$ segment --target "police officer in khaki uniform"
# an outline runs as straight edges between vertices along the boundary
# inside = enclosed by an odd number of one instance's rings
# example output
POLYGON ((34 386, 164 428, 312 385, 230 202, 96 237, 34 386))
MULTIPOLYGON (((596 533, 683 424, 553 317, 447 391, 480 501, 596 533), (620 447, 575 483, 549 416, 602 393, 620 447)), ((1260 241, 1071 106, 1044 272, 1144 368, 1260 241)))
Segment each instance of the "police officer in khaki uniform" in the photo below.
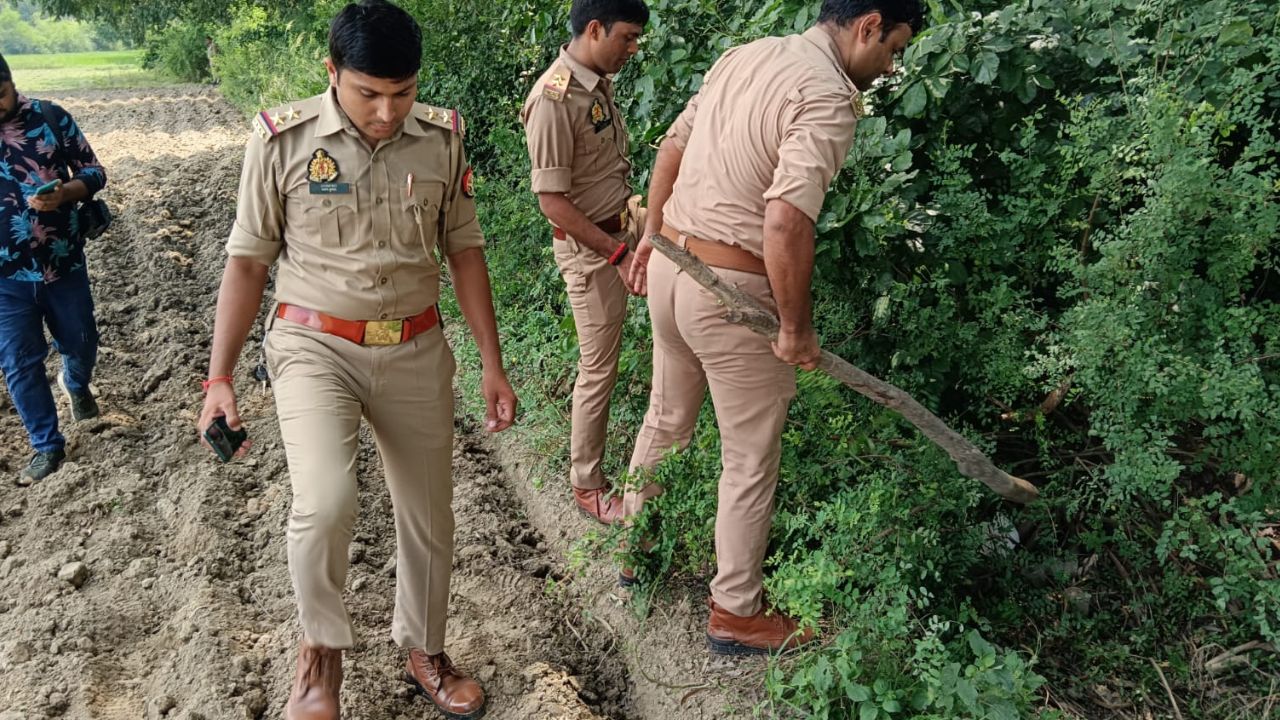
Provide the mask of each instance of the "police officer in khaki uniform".
MULTIPOLYGON (((652 245, 642 240, 630 280, 639 291, 647 291, 654 336, 653 385, 650 406, 630 462, 634 473, 656 465, 670 448, 688 446, 706 389, 710 388, 723 445, 716 525, 717 574, 712 583, 708 643, 713 652, 731 654, 768 652, 812 639, 812 631, 798 632, 795 620, 770 611, 762 596, 762 566, 766 551, 781 453, 781 433, 796 386, 794 367, 815 368, 820 352, 810 313, 810 283, 815 247, 815 224, 828 187, 850 148, 860 110, 859 91, 868 89, 877 77, 892 72, 895 58, 923 22, 920 0, 824 0, 817 24, 803 34, 762 39, 727 51, 713 67, 701 89, 671 127, 661 147, 653 172, 645 237, 658 232, 692 252, 728 281, 777 311, 782 329, 776 345, 724 319, 724 308, 664 256, 651 257, 652 245)), ((662 489, 653 485, 627 490, 623 512, 630 517, 662 489)), ((635 581, 624 568, 623 584, 635 581)))
POLYGON ((573 396, 570 450, 570 481, 578 507, 604 524, 614 523, 622 509, 601 469, 611 397, 616 381, 635 235, 640 214, 637 202, 631 203, 629 144, 627 126, 615 103, 612 78, 638 50, 638 41, 649 18, 649 9, 642 0, 574 0, 570 14, 573 38, 549 69, 537 80, 521 111, 532 168, 532 191, 538 195, 540 208, 552 225, 555 258, 566 284, 579 338, 580 360, 573 396))
POLYGON ((454 360, 441 329, 437 304, 440 281, 437 249, 449 263, 457 298, 482 355, 489 431, 500 431, 513 423, 517 402, 503 370, 487 273, 458 112, 414 103, 421 52, 421 30, 406 12, 381 0, 347 5, 331 23, 327 66, 331 87, 325 94, 259 114, 246 154, 236 221, 227 244, 229 258, 219 296, 207 396, 199 424, 202 430, 222 415, 233 429, 240 425, 231 378, 246 335, 258 311, 271 264, 277 265, 276 295, 265 346, 293 488, 293 505, 287 532, 289 563, 304 635, 286 718, 336 720, 340 716, 341 652, 356 640, 342 598, 357 503, 356 463, 361 417, 372 426, 394 507, 397 542, 397 588, 391 637, 408 652, 407 678, 452 719, 481 716, 485 697, 479 685, 454 666, 444 651, 454 528, 451 476, 454 360))

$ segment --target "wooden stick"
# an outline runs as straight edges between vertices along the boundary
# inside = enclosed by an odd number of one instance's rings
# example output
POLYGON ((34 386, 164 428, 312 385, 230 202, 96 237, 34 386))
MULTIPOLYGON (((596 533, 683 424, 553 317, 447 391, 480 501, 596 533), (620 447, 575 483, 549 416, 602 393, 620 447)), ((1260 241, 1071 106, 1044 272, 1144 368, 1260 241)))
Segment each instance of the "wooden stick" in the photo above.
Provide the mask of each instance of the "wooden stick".
MULTIPOLYGON (((872 400, 899 413, 920 430, 925 436, 947 452, 964 475, 981 482, 1005 499, 1022 504, 1030 503, 1039 497, 1039 489, 1025 480, 1012 476, 996 467, 980 450, 901 389, 869 374, 830 352, 823 351, 820 368, 839 381, 872 400)), ((661 235, 655 234, 648 238, 654 247, 671 260, 683 271, 714 294, 726 306, 726 320, 745 327, 771 340, 778 339, 779 320, 754 298, 735 287, 722 281, 718 275, 696 257, 661 235)))

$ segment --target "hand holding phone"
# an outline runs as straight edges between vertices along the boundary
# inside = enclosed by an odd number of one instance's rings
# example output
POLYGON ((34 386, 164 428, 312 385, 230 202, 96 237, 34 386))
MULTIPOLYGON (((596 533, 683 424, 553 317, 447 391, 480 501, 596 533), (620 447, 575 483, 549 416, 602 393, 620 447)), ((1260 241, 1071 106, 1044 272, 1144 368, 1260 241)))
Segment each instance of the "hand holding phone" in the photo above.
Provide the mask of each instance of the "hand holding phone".
POLYGON ((224 416, 219 416, 214 421, 203 433, 205 439, 221 462, 225 463, 229 462, 234 458, 236 453, 249 437, 246 429, 234 430, 230 428, 224 416))

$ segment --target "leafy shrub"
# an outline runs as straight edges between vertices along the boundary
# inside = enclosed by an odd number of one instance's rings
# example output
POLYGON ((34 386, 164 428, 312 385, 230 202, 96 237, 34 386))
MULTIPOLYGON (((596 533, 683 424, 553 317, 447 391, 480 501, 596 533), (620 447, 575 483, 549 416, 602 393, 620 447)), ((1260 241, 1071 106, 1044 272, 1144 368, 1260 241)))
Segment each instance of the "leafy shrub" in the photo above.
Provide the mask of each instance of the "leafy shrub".
POLYGON ((210 70, 206 42, 206 33, 201 25, 175 20, 162 29, 148 33, 145 45, 144 66, 156 69, 176 79, 187 82, 200 82, 210 78, 210 70))

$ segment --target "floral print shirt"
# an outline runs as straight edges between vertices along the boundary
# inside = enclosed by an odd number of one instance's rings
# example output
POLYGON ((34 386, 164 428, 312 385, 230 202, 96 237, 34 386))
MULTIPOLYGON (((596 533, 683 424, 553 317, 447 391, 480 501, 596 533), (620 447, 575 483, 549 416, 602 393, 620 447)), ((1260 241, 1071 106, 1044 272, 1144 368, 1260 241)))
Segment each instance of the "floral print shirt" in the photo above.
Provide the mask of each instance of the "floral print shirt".
POLYGON ((18 95, 18 110, 12 119, 0 125, 0 278, 21 281, 51 283, 85 266, 84 243, 78 231, 75 204, 65 204, 54 212, 38 212, 28 206, 28 198, 42 185, 54 179, 83 181, 92 196, 106 185, 105 172, 85 137, 69 113, 51 102, 52 116, 59 125, 65 146, 59 149, 57 136, 44 118, 41 101, 18 95))

